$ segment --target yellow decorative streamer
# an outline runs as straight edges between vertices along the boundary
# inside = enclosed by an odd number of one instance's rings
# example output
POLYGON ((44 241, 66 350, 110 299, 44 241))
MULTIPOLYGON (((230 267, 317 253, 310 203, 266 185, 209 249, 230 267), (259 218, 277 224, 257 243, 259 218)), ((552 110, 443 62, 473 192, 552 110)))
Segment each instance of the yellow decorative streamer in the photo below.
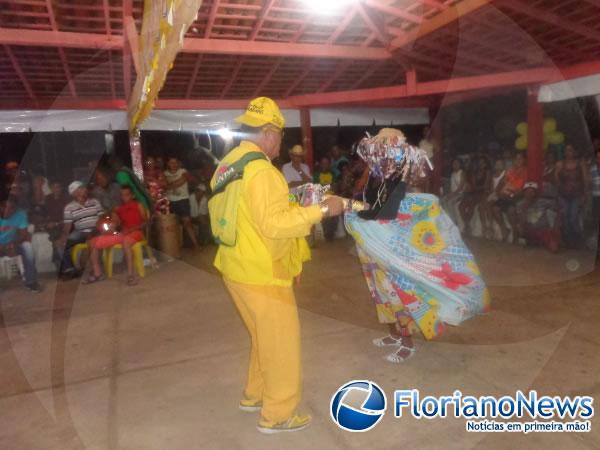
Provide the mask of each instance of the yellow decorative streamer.
POLYGON ((183 45, 183 36, 195 19, 203 0, 145 0, 141 34, 139 38, 140 73, 138 73, 128 106, 129 122, 130 130, 138 129, 154 108, 154 104, 170 70, 173 66, 176 55, 181 49, 183 45))

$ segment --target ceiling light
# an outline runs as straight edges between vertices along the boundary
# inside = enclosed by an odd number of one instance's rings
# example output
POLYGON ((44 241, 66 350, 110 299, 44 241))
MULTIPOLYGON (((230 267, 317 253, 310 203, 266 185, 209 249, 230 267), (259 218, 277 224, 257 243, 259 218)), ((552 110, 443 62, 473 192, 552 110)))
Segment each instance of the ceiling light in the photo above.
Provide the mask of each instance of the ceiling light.
POLYGON ((232 131, 225 127, 218 130, 217 129, 217 134, 225 141, 232 141, 234 136, 232 131))
POLYGON ((352 4, 357 2, 359 0, 302 0, 304 4, 312 10, 314 14, 328 15, 337 13, 342 12, 344 8, 352 4))

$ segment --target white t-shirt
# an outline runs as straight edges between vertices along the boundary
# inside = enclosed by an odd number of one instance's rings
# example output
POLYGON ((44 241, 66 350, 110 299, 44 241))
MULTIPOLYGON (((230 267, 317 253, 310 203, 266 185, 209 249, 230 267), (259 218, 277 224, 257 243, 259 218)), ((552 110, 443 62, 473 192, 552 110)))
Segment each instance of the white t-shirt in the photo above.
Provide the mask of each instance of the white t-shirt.
MULTIPOLYGON (((189 192, 188 182, 187 181, 179 187, 173 189, 169 188, 167 190, 167 196, 170 202, 188 199, 190 197, 189 192)), ((173 173, 168 170, 165 171, 164 174, 168 183, 174 182, 180 178, 188 172, 184 169, 180 168, 175 172, 173 173)))
MULTIPOLYGON (((299 182, 303 181, 302 177, 298 171, 293 167, 292 162, 288 162, 282 166, 282 170, 284 177, 288 183, 288 184, 294 182, 299 182)), ((307 164, 303 163, 301 165, 301 169, 307 176, 311 177, 310 169, 307 164)))
POLYGON ((464 173, 462 169, 459 170, 455 172, 452 172, 451 177, 451 193, 462 193, 464 186, 461 189, 461 184, 463 180, 464 173))
POLYGON ((200 216, 206 216, 209 214, 208 207, 208 202, 207 195, 203 196, 200 201, 198 201, 196 195, 191 195, 189 199, 190 203, 190 215, 192 218, 196 218, 200 216))
POLYGON ((488 196, 488 201, 493 201, 498 200, 498 197, 496 193, 496 190, 498 186, 502 180, 505 176, 506 171, 502 171, 502 172, 499 176, 493 175, 492 184, 492 191, 488 196))

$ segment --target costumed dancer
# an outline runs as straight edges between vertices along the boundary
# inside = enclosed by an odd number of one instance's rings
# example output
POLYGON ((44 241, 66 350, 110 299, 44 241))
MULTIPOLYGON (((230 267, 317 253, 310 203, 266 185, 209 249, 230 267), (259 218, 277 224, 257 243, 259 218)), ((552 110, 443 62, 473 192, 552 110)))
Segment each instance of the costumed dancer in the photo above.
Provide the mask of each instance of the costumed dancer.
POLYGON ((400 363, 413 356, 415 349, 411 335, 419 330, 428 341, 440 334, 446 324, 457 325, 474 316, 488 311, 490 306, 489 293, 473 256, 463 242, 459 231, 447 214, 441 209, 438 198, 434 195, 421 193, 415 188, 426 175, 429 162, 424 150, 408 145, 402 131, 384 128, 376 137, 367 136, 360 142, 357 152, 368 165, 369 179, 364 192, 364 200, 371 206, 370 210, 347 213, 345 217, 346 227, 355 240, 359 257, 367 284, 375 304, 379 321, 389 325, 389 335, 372 341, 377 347, 392 346, 395 350, 384 358, 391 363, 400 363))

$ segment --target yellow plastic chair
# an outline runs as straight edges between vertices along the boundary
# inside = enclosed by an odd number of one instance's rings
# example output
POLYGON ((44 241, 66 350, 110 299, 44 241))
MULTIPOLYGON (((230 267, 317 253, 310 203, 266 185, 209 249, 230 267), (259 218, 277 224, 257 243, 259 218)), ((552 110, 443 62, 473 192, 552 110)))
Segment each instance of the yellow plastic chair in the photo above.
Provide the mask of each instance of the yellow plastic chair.
POLYGON ((89 247, 87 243, 79 243, 77 244, 71 248, 70 255, 74 266, 78 268, 81 268, 79 263, 81 255, 82 252, 87 251, 89 252, 89 247))
MULTIPOLYGON (((132 249, 133 263, 136 271, 140 277, 145 277, 145 271, 143 253, 144 249, 145 249, 150 260, 154 262, 154 257, 152 249, 145 240, 133 244, 132 249)), ((109 248, 103 250, 103 261, 106 277, 111 279, 113 272, 113 251, 116 249, 122 249, 122 244, 117 244, 109 248)))

